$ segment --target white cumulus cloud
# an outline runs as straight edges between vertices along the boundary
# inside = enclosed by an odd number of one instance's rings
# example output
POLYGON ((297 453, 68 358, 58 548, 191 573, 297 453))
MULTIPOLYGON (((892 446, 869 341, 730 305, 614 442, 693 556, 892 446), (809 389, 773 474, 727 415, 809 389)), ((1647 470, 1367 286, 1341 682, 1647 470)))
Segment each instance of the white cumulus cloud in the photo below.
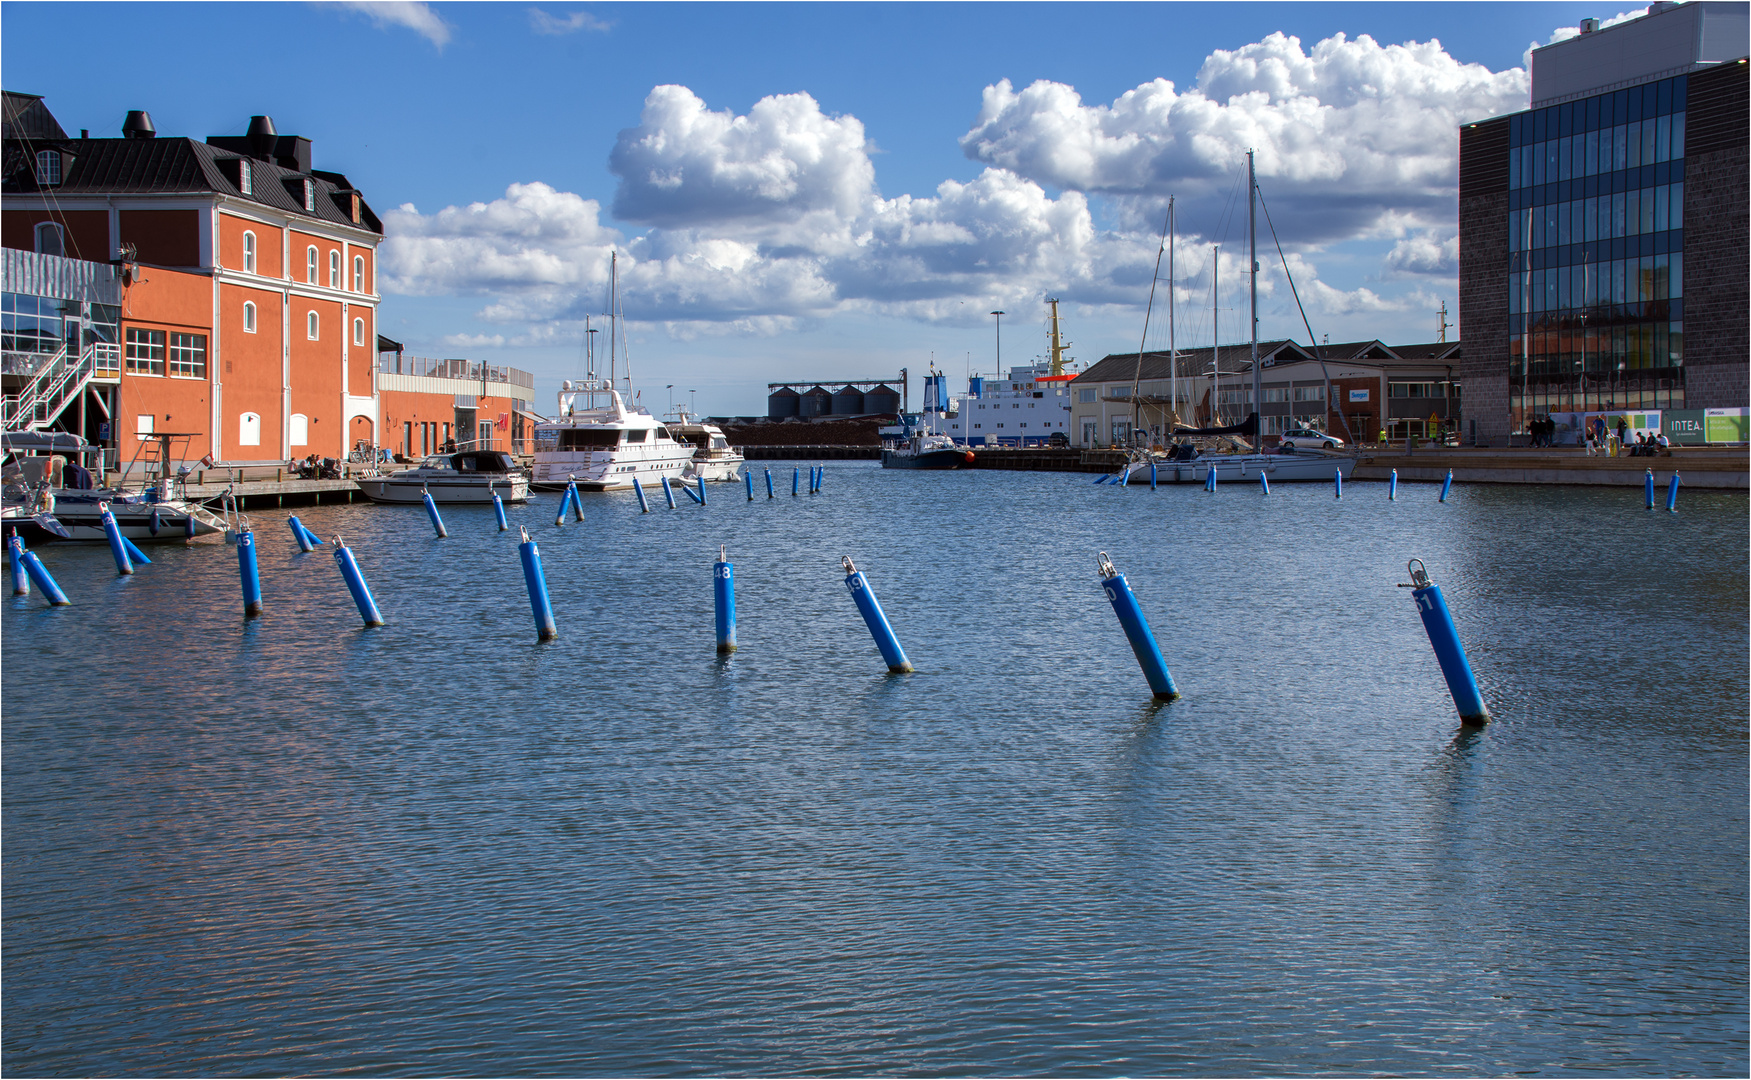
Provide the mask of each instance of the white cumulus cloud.
POLYGON ((537 33, 550 36, 560 36, 582 31, 604 32, 610 29, 611 24, 600 19, 585 11, 572 11, 563 16, 553 15, 538 7, 530 7, 528 11, 531 26, 537 33))

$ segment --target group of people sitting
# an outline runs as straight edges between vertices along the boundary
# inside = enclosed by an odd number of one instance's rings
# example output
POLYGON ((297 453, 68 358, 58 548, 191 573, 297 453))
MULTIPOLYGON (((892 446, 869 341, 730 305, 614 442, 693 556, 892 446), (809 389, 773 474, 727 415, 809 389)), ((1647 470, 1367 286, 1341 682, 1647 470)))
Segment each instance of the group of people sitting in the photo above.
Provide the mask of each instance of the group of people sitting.
POLYGON ((340 463, 335 458, 320 458, 313 454, 302 460, 294 459, 289 463, 290 468, 300 479, 341 479, 340 463))
POLYGON ((1656 436, 1650 436, 1644 433, 1637 436, 1632 440, 1624 443, 1626 453, 1630 456, 1670 456, 1670 443, 1666 435, 1662 432, 1656 436))

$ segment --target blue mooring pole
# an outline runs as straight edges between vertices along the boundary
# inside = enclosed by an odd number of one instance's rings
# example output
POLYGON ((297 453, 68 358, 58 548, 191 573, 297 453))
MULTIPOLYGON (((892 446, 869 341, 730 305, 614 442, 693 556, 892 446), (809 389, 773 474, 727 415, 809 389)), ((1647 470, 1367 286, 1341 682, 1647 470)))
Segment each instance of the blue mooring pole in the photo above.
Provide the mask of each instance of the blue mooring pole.
POLYGON ((129 554, 130 560, 134 565, 150 565, 151 561, 131 540, 124 535, 121 539, 129 554))
POLYGON ((1645 503, 1647 511, 1655 509, 1655 479, 1651 468, 1647 468, 1645 478, 1645 503))
POLYGON ((1445 503, 1453 482, 1453 474, 1450 468, 1446 474, 1440 494, 1439 501, 1445 503))
POLYGON ((520 527, 522 540, 519 546, 519 554, 539 641, 552 640, 558 635, 537 544, 529 537, 527 527, 520 527))
POLYGON ((447 533, 434 499, 424 487, 422 487, 422 499, 437 538, 447 538, 447 533))
POLYGON ((1342 498, 1343 476, 1341 470, 1341 464, 1334 471, 1334 496, 1337 500, 1342 498))
POLYGON ((568 484, 557 512, 554 523, 556 527, 563 527, 570 502, 573 496, 572 487, 568 484))
POLYGON ((8 553, 8 565, 12 595, 16 597, 29 595, 29 577, 25 565, 23 542, 15 529, 10 533, 7 545, 8 553))
POLYGON ((1390 474, 1388 491, 1389 497, 1389 502, 1395 500, 1398 483, 1398 477, 1397 470, 1393 469, 1390 474))
POLYGON ((649 507, 647 498, 640 482, 637 477, 633 477, 633 487, 642 513, 649 513, 649 507))
POLYGON ((1413 597, 1456 707, 1464 724, 1481 726, 1489 721, 1489 713, 1481 698, 1477 684, 1440 588, 1432 583, 1421 560, 1411 559, 1407 564, 1412 579, 1413 597))
POLYGON ((705 505, 707 501, 707 495, 703 473, 696 477, 698 492, 698 500, 701 505, 705 505))
POLYGON ((1215 493, 1218 489, 1218 480, 1217 467, 1215 463, 1211 462, 1208 467, 1207 472, 1207 490, 1215 493))
POLYGON ((800 467, 793 469, 793 483, 792 494, 794 498, 799 494, 800 484, 800 467))
POLYGON ((34 552, 25 551, 23 556, 27 573, 36 586, 44 595, 50 606, 67 606, 71 603, 34 552))
POLYGON ((582 508, 581 495, 576 485, 575 476, 568 479, 568 487, 575 521, 580 524, 585 520, 582 508))
POLYGON ((1262 468, 1259 474, 1262 495, 1268 496, 1270 492, 1267 474, 1262 468))
POLYGON ((754 500, 754 491, 751 471, 744 469, 744 476, 748 502, 754 500))
POLYGON ((1136 599, 1124 576, 1116 570, 1105 552, 1100 552, 1098 564, 1103 589, 1118 618, 1156 699, 1172 701, 1180 696, 1171 674, 1165 664, 1161 652, 1136 599))
POLYGON ((488 485, 491 492, 497 531, 501 532, 509 530, 502 500, 493 486, 488 485))
POLYGON ((770 469, 764 469, 766 491, 769 499, 774 498, 774 489, 772 475, 770 469))
POLYGON ((313 550, 314 546, 309 535, 302 526, 300 519, 295 515, 288 518, 288 525, 301 552, 308 553, 313 550))
POLYGON ((108 503, 100 503, 100 519, 108 541, 119 575, 132 575, 133 566, 122 538, 118 525, 108 507, 108 503))
POLYGON ((877 645, 882 656, 892 674, 909 673, 913 670, 864 574, 856 569, 849 556, 844 556, 841 563, 847 575, 844 580, 877 645))
POLYGON ((1100 485, 1106 483, 1110 478, 1108 474, 1101 474, 1093 483, 1093 485, 1100 485))
POLYGON ((1157 482, 1158 478, 1157 465, 1152 461, 1149 466, 1150 470, 1150 491, 1157 491, 1157 482))
POLYGON ((324 543, 317 535, 300 523, 299 530, 309 542, 312 548, 320 546, 324 543))
POLYGON ((668 477, 665 476, 661 478, 661 483, 667 504, 668 508, 672 510, 676 508, 676 505, 672 487, 668 477))
POLYGON ((693 502, 703 505, 704 501, 702 494, 703 488, 701 487, 699 491, 695 490, 694 486, 686 484, 683 480, 678 486, 693 502))
POLYGON ((344 545, 344 540, 337 536, 334 557, 367 629, 384 625, 384 620, 358 567, 352 551, 344 545))
POLYGON ((1670 482, 1666 507, 1668 511, 1675 512, 1678 492, 1680 484, 1680 477, 1679 473, 1675 471, 1670 482))
POLYGON ((713 571, 717 650, 719 654, 731 653, 737 649, 733 565, 727 561, 727 554, 724 546, 720 544, 720 558, 714 565, 713 571))
POLYGON ((244 618, 249 619, 259 617, 263 611, 257 556, 252 530, 245 529, 238 534, 236 543, 243 601, 244 618))

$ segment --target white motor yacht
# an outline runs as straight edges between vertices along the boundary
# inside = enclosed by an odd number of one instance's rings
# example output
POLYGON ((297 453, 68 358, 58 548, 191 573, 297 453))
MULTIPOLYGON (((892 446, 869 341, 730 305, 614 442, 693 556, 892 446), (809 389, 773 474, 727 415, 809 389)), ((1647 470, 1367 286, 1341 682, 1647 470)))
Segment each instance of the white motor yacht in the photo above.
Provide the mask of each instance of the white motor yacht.
POLYGON ((744 463, 744 457, 739 450, 730 445, 722 429, 716 425, 691 417, 683 410, 675 414, 680 419, 667 421, 666 426, 673 437, 695 448, 692 459, 684 474, 687 479, 702 478, 708 482, 727 481, 732 482, 741 478, 738 470, 744 463))
POLYGON ((693 459, 696 448, 675 438, 664 424, 644 409, 628 409, 618 391, 606 381, 589 379, 563 382, 559 397, 559 417, 536 426, 532 486, 538 490, 561 490, 574 479, 580 489, 603 490, 630 488, 635 477, 643 485, 658 485, 662 478, 679 479, 693 459))
POLYGON ((424 494, 429 493, 438 505, 490 503, 495 492, 503 502, 526 502, 530 489, 529 482, 509 455, 499 451, 466 450, 454 453, 428 456, 415 468, 385 475, 358 479, 357 486, 371 500, 384 503, 420 503, 424 494))

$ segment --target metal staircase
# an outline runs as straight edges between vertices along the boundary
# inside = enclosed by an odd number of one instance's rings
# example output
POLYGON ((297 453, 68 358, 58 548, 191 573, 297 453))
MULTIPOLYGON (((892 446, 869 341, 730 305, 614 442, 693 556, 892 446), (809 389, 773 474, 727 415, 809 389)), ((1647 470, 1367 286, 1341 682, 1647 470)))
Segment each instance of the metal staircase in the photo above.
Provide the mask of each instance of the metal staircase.
POLYGON ((49 427, 94 379, 117 380, 120 374, 120 347, 115 343, 97 342, 87 345, 76 358, 70 358, 64 346, 39 366, 16 393, 8 393, 0 398, 0 429, 7 431, 31 431, 49 427))

